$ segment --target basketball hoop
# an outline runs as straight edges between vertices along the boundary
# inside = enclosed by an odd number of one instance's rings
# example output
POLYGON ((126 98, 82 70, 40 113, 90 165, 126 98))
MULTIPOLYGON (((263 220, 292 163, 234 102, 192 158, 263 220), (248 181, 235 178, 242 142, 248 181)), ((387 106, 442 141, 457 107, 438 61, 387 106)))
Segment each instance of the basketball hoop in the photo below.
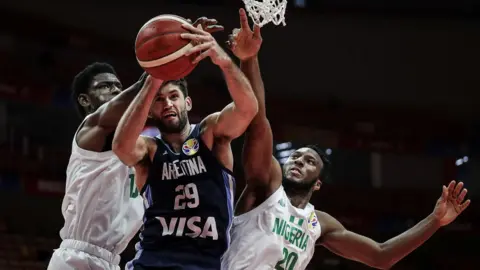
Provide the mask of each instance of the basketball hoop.
POLYGON ((282 24, 284 26, 286 25, 285 20, 285 13, 287 4, 287 0, 243 0, 247 11, 249 15, 252 19, 254 23, 261 27, 270 22, 272 22, 276 25, 282 24))

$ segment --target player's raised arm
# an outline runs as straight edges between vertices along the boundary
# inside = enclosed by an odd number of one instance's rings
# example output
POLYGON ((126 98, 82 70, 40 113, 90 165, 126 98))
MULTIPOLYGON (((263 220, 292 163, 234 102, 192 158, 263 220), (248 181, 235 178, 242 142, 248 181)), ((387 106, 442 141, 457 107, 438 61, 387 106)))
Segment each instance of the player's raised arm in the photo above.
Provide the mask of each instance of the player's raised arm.
POLYGON ((360 262, 379 269, 388 269, 421 245, 427 240, 442 226, 448 225, 462 212, 469 206, 470 200, 464 201, 467 191, 463 186, 463 182, 457 183, 453 181, 449 184, 448 188, 444 186, 442 194, 437 202, 433 213, 405 232, 383 243, 378 243, 371 239, 347 230, 335 219, 326 213, 317 211, 318 218, 322 224, 322 236, 319 241, 323 245, 333 252, 343 257, 360 262))
MULTIPOLYGON (((98 136, 106 136, 114 131, 121 117, 128 106, 140 89, 143 84, 145 79, 144 75, 134 84, 125 90, 121 91, 122 86, 120 82, 116 77, 113 67, 104 63, 96 63, 89 66, 86 70, 101 70, 101 74, 109 74, 104 78, 94 81, 91 86, 91 91, 103 96, 102 98, 106 99, 112 95, 117 95, 105 102, 100 107, 93 109, 92 97, 90 97, 85 93, 79 93, 77 102, 87 110, 92 111, 90 115, 86 118, 85 122, 81 127, 76 136, 77 144, 84 149, 94 151, 100 151, 103 147, 98 148, 99 142, 98 136)), ((87 71, 84 71, 76 76, 72 88, 76 91, 84 85, 87 71)))
POLYGON ((155 79, 149 75, 141 90, 130 104, 121 119, 116 130, 112 144, 112 149, 124 164, 131 166, 136 165, 146 157, 148 153, 148 146, 145 137, 141 137, 140 135, 145 125, 151 105, 163 81, 155 79))
POLYGON ((269 187, 269 193, 277 189, 281 184, 281 170, 277 160, 272 155, 273 139, 271 127, 266 115, 265 96, 265 91, 260 69, 259 64, 258 55, 262 42, 260 27, 255 24, 253 31, 251 30, 245 10, 242 8, 239 12, 241 29, 234 29, 229 38, 228 44, 233 53, 239 58, 241 62, 240 67, 250 82, 258 102, 258 112, 247 129, 243 149, 242 159, 247 185, 254 187, 260 185, 269 187), (274 173, 278 177, 271 177, 274 173))
POLYGON ((94 114, 97 120, 97 125, 105 128, 114 130, 117 126, 123 114, 128 107, 131 102, 142 87, 145 82, 147 75, 146 73, 143 73, 139 80, 131 86, 119 94, 110 101, 105 104, 98 109, 94 114))
POLYGON ((212 123, 211 129, 215 138, 225 138, 230 140, 238 137, 244 132, 251 121, 258 111, 258 104, 249 81, 224 50, 218 44, 211 34, 205 31, 200 28, 196 28, 191 25, 186 24, 182 26, 193 33, 183 33, 181 38, 189 39, 199 43, 185 54, 189 55, 200 52, 202 53, 193 61, 196 63, 209 56, 213 63, 220 67, 223 72, 233 102, 229 104, 218 114, 213 114, 206 118, 208 124, 212 123))

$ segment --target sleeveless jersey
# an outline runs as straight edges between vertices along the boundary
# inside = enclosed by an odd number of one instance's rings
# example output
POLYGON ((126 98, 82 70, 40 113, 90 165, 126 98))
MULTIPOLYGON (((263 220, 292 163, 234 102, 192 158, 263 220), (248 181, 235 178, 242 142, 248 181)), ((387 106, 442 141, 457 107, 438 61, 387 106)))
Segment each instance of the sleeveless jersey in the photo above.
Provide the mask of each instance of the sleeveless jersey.
POLYGON ((231 246, 222 259, 222 269, 229 270, 249 269, 254 270, 280 269, 291 270, 302 270, 306 268, 314 253, 315 243, 321 234, 321 228, 316 216, 314 206, 309 203, 303 210, 292 206, 282 186, 267 199, 267 200, 251 211, 234 218, 231 234, 232 241, 231 246))
POLYGON ((138 194, 134 180, 134 171, 122 163, 112 151, 100 152, 89 151, 81 148, 77 145, 75 134, 72 144, 72 150, 66 173, 66 187, 65 194, 62 204, 62 212, 65 222, 60 234, 62 240, 71 239, 86 242, 103 248, 115 254, 119 254, 125 249, 129 242, 135 235, 141 226, 144 211, 142 198, 138 194))
POLYGON ((145 212, 144 225, 140 237, 141 241, 137 247, 137 255, 127 268, 134 266, 151 267, 158 269, 220 269, 221 257, 229 246, 229 231, 233 214, 234 179, 231 172, 220 164, 210 150, 201 139, 200 130, 200 125, 195 125, 181 148, 181 153, 174 153, 167 143, 158 136, 156 137, 157 149, 145 184, 141 192, 144 199, 145 212))

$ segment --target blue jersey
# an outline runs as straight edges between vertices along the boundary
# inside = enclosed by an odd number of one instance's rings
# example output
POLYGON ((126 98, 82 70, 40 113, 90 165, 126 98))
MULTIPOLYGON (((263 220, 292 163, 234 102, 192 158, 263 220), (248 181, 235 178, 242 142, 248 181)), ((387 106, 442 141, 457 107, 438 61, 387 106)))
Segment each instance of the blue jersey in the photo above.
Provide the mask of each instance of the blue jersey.
POLYGON ((140 238, 140 242, 137 246, 137 255, 130 264, 141 267, 159 269, 220 269, 221 257, 227 249, 230 241, 229 232, 233 215, 233 201, 235 182, 231 172, 220 164, 202 140, 200 134, 200 125, 195 125, 191 133, 182 146, 180 153, 175 153, 159 136, 155 137, 157 148, 146 182, 141 192, 144 199, 145 209, 144 223, 140 238))

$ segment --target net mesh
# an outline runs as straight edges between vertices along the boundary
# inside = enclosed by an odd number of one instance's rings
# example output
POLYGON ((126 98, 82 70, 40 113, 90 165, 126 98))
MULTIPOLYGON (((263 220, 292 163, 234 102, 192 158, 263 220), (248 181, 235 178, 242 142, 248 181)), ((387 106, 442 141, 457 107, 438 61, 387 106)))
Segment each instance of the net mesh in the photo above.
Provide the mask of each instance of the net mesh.
POLYGON ((270 22, 272 22, 276 25, 282 24, 284 26, 286 25, 285 20, 285 13, 287 4, 287 0, 243 0, 247 11, 249 15, 255 23, 261 27, 270 22))

